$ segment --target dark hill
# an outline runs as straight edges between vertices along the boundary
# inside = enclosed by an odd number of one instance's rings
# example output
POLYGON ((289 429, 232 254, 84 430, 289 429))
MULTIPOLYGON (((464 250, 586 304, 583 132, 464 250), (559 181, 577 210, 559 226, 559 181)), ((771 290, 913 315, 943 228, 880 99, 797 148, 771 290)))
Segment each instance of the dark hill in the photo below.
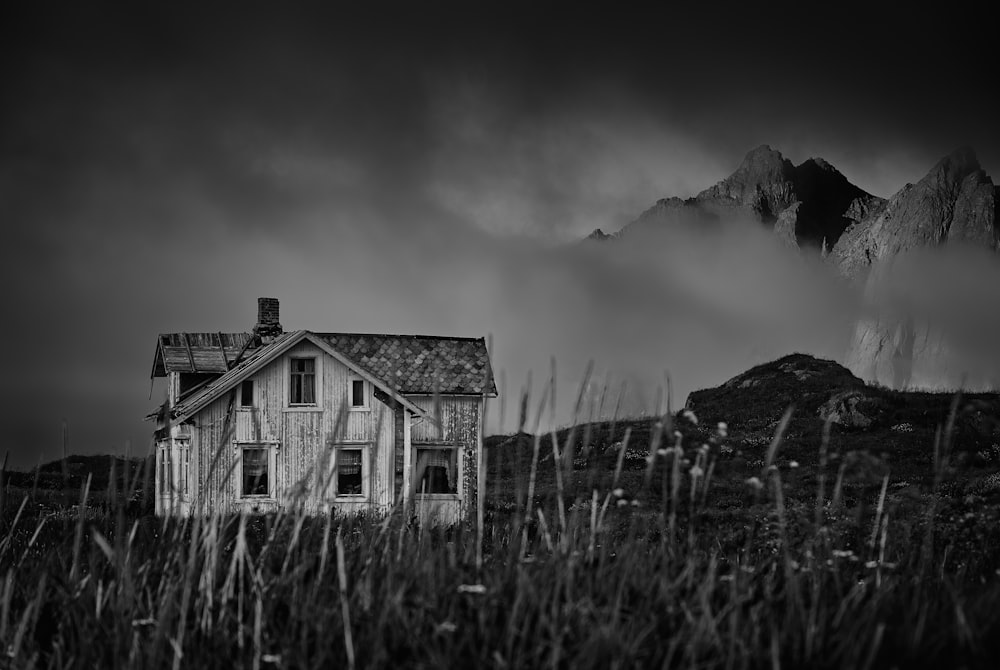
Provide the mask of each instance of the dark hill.
MULTIPOLYGON (((785 457, 814 462, 821 443, 824 424, 830 419, 830 452, 868 452, 918 478, 929 477, 936 433, 947 425, 954 405, 955 413, 950 443, 960 460, 985 464, 1000 461, 1000 395, 905 392, 867 385, 840 364, 802 354, 793 354, 746 371, 715 388, 692 392, 685 407, 698 419, 694 424, 683 411, 666 419, 662 446, 669 446, 675 429, 681 432, 685 446, 692 447, 708 442, 718 445, 717 423, 727 423, 726 445, 750 460, 762 457, 784 412, 792 405, 795 409, 781 448, 785 457)), ((632 431, 625 466, 641 470, 645 465, 644 458, 657 431, 657 418, 637 418, 597 422, 555 431, 559 445, 573 444, 574 467, 614 467, 618 451, 612 448, 623 440, 627 430, 632 431)), ((528 472, 535 439, 524 432, 516 436, 496 436, 487 439, 493 473, 498 459, 503 460, 503 475, 528 472)), ((551 434, 540 438, 540 473, 552 473, 551 434)))

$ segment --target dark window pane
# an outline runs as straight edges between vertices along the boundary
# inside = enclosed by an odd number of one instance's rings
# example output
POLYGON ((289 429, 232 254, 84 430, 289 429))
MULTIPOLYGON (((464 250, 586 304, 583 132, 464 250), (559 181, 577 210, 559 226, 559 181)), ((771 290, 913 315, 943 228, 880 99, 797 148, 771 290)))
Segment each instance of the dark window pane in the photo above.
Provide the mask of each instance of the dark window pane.
POLYGON ((417 449, 417 485, 416 489, 418 493, 449 493, 454 494, 458 493, 457 449, 417 449))
POLYGON ((315 404, 315 359, 291 359, 291 368, 289 388, 289 403, 294 404, 315 404))
POLYGON ((362 495, 362 449, 339 449, 336 454, 337 476, 337 495, 362 495))
POLYGON ((303 392, 302 396, 303 398, 302 403, 315 403, 315 392, 314 388, 315 382, 315 375, 311 374, 304 374, 302 380, 303 392))
POLYGON ((352 406, 357 407, 361 407, 365 406, 364 380, 352 380, 352 406))
POLYGON ((254 384, 252 380, 247 380, 241 383, 241 399, 240 403, 241 407, 253 407, 253 388, 254 384))
POLYGON ((268 495, 269 491, 268 480, 268 450, 263 448, 244 448, 243 453, 243 496, 260 495, 268 495))

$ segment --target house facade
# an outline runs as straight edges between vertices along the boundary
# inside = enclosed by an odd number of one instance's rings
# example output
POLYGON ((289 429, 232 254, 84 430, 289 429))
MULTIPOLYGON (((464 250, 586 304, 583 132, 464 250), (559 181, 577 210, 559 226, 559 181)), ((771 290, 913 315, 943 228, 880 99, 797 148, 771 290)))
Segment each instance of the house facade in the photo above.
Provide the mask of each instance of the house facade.
POLYGON ((317 332, 302 330, 285 332, 280 325, 278 300, 259 298, 257 323, 251 333, 175 333, 158 336, 151 376, 166 378, 166 400, 160 410, 147 417, 156 421, 156 511, 159 516, 217 512, 267 512, 290 507, 316 514, 369 512, 384 513, 401 504, 409 512, 440 523, 458 522, 475 509, 480 463, 484 402, 497 394, 484 339, 317 332))

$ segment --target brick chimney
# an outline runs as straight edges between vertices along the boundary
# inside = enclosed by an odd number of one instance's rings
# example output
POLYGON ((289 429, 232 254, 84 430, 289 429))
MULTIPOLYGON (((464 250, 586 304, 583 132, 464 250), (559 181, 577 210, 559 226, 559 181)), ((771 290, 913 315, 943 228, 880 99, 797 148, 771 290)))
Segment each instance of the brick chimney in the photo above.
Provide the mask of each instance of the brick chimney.
POLYGON ((270 343, 277 336, 282 334, 283 330, 279 320, 279 300, 275 298, 258 297, 258 316, 256 325, 254 327, 254 334, 260 338, 262 344, 270 343))

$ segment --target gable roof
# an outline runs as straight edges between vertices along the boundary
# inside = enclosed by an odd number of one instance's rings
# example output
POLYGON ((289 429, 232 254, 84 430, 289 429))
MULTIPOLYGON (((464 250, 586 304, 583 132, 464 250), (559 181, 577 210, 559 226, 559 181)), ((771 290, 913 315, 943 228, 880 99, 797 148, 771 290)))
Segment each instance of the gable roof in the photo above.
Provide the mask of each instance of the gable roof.
POLYGON ((428 336, 337 333, 314 333, 317 337, 374 377, 383 380, 403 394, 478 394, 497 395, 486 344, 484 338, 463 338, 428 336))
POLYGON ((151 377, 163 377, 169 372, 200 373, 225 373, 251 340, 251 334, 245 333, 201 332, 203 333, 168 333, 158 335, 151 377))
POLYGON ((234 367, 192 394, 174 407, 172 414, 174 420, 182 421, 196 413, 251 375, 276 359, 293 346, 305 340, 310 341, 360 375, 415 414, 422 416, 426 413, 380 379, 372 375, 332 348, 329 343, 307 331, 302 330, 280 334, 271 342, 252 350, 234 367))

